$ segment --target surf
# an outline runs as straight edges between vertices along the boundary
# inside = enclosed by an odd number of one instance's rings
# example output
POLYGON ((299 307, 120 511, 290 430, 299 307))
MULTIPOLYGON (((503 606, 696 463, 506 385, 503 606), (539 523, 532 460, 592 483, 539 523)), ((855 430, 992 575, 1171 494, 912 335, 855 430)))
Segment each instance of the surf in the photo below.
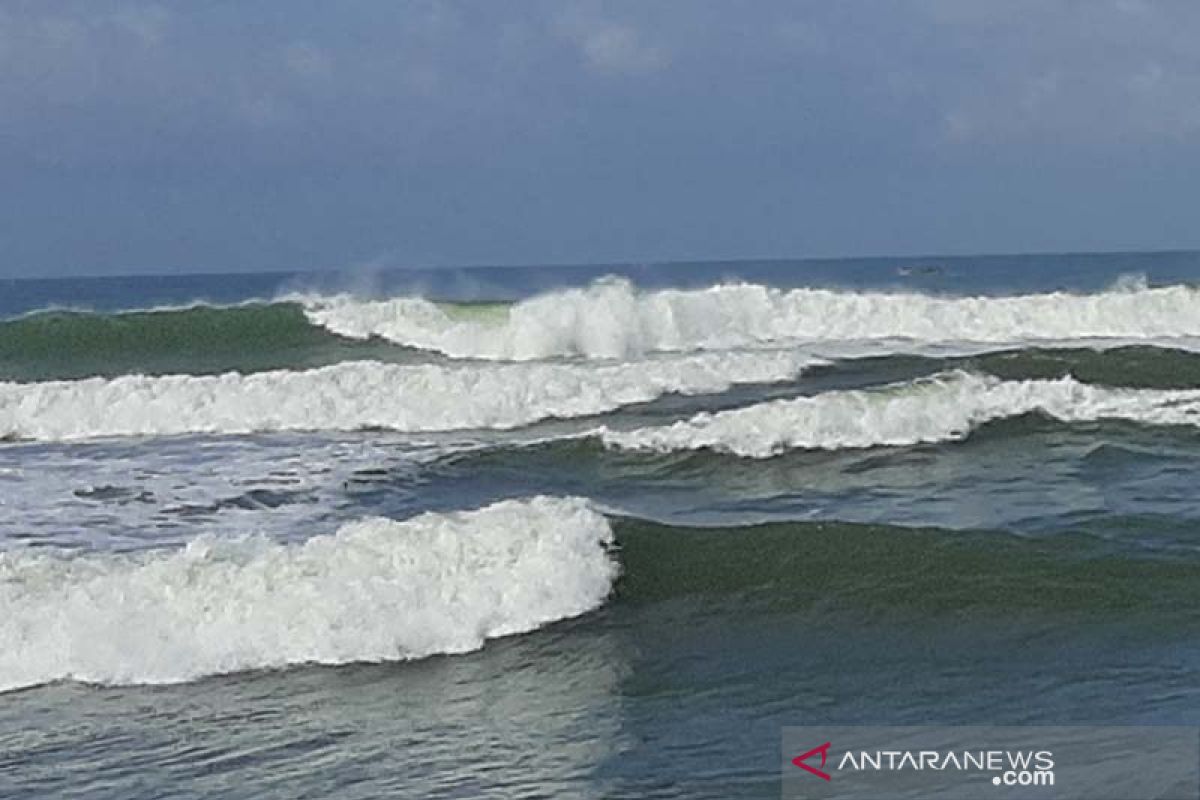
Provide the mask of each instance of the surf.
POLYGON ((603 426, 594 433, 608 448, 663 452, 705 449, 747 458, 770 458, 791 449, 828 450, 902 446, 963 440, 984 424, 1037 412, 1065 423, 1120 420, 1149 425, 1175 425, 1200 427, 1200 390, 1131 389, 1089 385, 1070 377, 1047 380, 1008 381, 959 369, 907 381, 869 389, 835 390, 808 397, 770 401, 715 413, 704 412, 671 424, 622 430, 603 426))
POLYGON ((475 511, 425 514, 403 521, 369 517, 299 543, 285 544, 255 536, 201 536, 181 548, 124 555, 17 549, 0 553, 0 691, 62 680, 104 684, 175 683, 213 674, 296 665, 405 660, 477 650, 486 640, 528 631, 593 610, 605 601, 618 574, 609 522, 580 498, 537 497, 498 502, 475 511))
POLYGON ((275 371, 252 374, 141 376, 33 383, 0 383, 0 438, 57 441, 116 436, 155 436, 193 433, 222 434, 287 431, 383 429, 406 432, 515 428, 545 419, 588 416, 655 399, 669 393, 700 394, 722 392, 734 385, 786 381, 820 360, 794 353, 770 351, 759 353, 715 353, 608 364, 545 363, 422 365, 349 362, 307 371, 275 371))
POLYGON ((806 288, 784 289, 749 283, 721 284, 702 289, 641 290, 627 280, 608 278, 585 287, 549 292, 506 306, 489 306, 470 314, 460 313, 457 306, 411 296, 380 300, 362 300, 347 296, 302 299, 309 321, 343 337, 362 340, 373 337, 458 358, 532 360, 556 357, 629 358, 651 353, 836 342, 970 343, 1005 346, 1086 339, 1138 343, 1200 337, 1200 290, 1186 286, 1120 286, 1093 294, 1061 292, 1004 296, 966 296, 806 288))
POLYGON ((1148 616, 1161 626, 1186 619, 1196 600, 1197 570, 1191 559, 1150 551, 1137 538, 1150 522, 1136 517, 1105 520, 1127 532, 1127 547, 1079 528, 1040 537, 1017 536, 1002 530, 967 530, 829 521, 797 521, 711 527, 671 525, 636 517, 607 514, 581 498, 539 496, 493 503, 475 510, 424 514, 401 521, 370 516, 300 542, 285 543, 253 535, 202 535, 182 547, 121 554, 26 548, 0 552, 0 599, 7 612, 0 622, 0 692, 62 680, 107 685, 180 683, 214 675, 311 665, 394 662, 474 652, 496 638, 527 633, 610 606, 616 613, 662 603, 700 625, 716 616, 743 617, 765 611, 795 613, 828 622, 941 617, 1013 620, 1013 614, 1076 619, 1148 616))

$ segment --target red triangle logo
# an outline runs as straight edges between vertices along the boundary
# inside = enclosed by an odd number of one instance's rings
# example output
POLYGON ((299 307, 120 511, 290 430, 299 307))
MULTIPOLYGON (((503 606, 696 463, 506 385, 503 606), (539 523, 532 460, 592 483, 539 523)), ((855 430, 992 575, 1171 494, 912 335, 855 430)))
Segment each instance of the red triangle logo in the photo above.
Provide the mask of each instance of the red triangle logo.
POLYGON ((792 759, 792 764, 826 781, 831 781, 831 776, 822 770, 812 766, 804 762, 820 753, 820 767, 825 767, 829 748, 832 742, 827 742, 817 747, 812 749, 792 759))

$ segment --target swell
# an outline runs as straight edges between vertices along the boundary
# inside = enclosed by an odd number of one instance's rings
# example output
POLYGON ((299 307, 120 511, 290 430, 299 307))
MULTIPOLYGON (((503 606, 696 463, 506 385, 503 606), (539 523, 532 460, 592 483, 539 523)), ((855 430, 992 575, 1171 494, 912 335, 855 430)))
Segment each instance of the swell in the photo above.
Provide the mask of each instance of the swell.
POLYGON ((718 528, 677 527, 629 517, 605 517, 580 498, 536 497, 501 501, 475 511, 425 514, 401 522, 373 517, 344 525, 335 532, 288 545, 256 536, 199 537, 181 549, 122 554, 70 553, 49 549, 13 549, 0 554, 0 691, 65 679, 108 684, 181 682, 212 674, 300 665, 403 660, 473 651, 492 638, 521 633, 595 610, 615 591, 615 609, 683 600, 700 614, 753 615, 766 608, 810 613, 820 618, 902 616, 928 621, 942 615, 1002 619, 1024 612, 1108 619, 1144 613, 1160 625, 1173 615, 1190 618, 1200 596, 1200 564, 1193 552, 1161 554, 1136 546, 1147 521, 1134 518, 1105 520, 1107 539, 1073 530, 1033 540, 995 531, 963 531, 832 522, 794 522, 718 528), (1123 524, 1124 542, 1111 539, 1123 524))
POLYGON ((761 345, 874 341, 883 353, 916 343, 1009 345, 1085 339, 1159 343, 1200 336, 1200 290, 1185 286, 1121 288, 1087 295, 1063 292, 1007 296, 956 296, 801 288, 786 290, 748 283, 719 285, 697 290, 639 290, 626 280, 604 279, 586 288, 552 292, 510 305, 464 309, 411 296, 365 302, 348 297, 306 298, 304 302, 311 321, 350 338, 381 337, 397 343, 458 357, 521 360, 571 356, 619 358, 660 351, 717 350, 761 345))
POLYGON ((1135 388, 1164 389, 1200 388, 1200 354, 1178 349, 1148 346, 1126 346, 1102 350, 1079 348, 1031 348, 985 354, 960 361, 963 366, 983 371, 1005 380, 1056 379, 1069 377, 1084 383, 1135 388))
POLYGON ((941 357, 915 354, 872 355, 838 360, 813 370, 808 377, 830 387, 910 380, 923 375, 958 369, 987 374, 1007 380, 1050 380, 1069 377, 1083 383, 1131 388, 1166 389, 1200 388, 1200 353, 1168 347, 1144 345, 1101 347, 1027 347, 995 350, 971 355, 941 357))
POLYGON ((968 531, 830 522, 786 522, 731 528, 680 528, 633 518, 618 518, 613 522, 624 570, 615 590, 619 603, 645 604, 687 597, 707 600, 736 614, 741 599, 755 609, 761 604, 831 613, 844 612, 883 614, 895 612, 940 613, 968 616, 974 613, 1063 612, 1110 617, 1115 612, 1181 612, 1189 615, 1200 600, 1200 558, 1162 555, 1111 541, 1114 532, 1135 543, 1146 530, 1147 520, 1115 517, 1105 520, 1105 538, 1093 536, 1085 528, 1033 539, 996 531, 968 531))
POLYGON ((252 372, 274 369, 316 367, 351 359, 401 360, 413 357, 403 349, 378 340, 366 341, 345 338, 309 322, 301 306, 294 303, 254 303, 231 307, 195 306, 185 308, 107 313, 83 311, 44 311, 0 322, 0 380, 35 381, 137 373, 153 375, 174 373, 209 374, 229 371, 252 372))
POLYGON ((1083 380, 1153 386, 1200 385, 1200 371, 1195 354, 1167 347, 1194 348, 1200 332, 1200 291, 1187 287, 1139 288, 1086 295, 1060 293, 1003 297, 950 297, 933 295, 805 289, 784 290, 751 284, 719 285, 704 289, 642 291, 623 281, 604 280, 586 288, 550 293, 515 303, 438 303, 414 296, 367 302, 346 297, 296 297, 284 302, 120 312, 44 311, 0 322, 0 380, 37 381, 131 374, 208 374, 313 368, 350 360, 405 362, 421 359, 414 349, 457 357, 502 360, 530 360, 561 357, 634 358, 652 353, 800 345, 830 357, 869 356, 961 347, 963 352, 1005 350, 1028 345, 1016 359, 984 356, 986 370, 1026 370, 1033 378, 1068 370, 1083 380), (1105 351, 1046 349, 1081 340, 1104 345, 1105 351))

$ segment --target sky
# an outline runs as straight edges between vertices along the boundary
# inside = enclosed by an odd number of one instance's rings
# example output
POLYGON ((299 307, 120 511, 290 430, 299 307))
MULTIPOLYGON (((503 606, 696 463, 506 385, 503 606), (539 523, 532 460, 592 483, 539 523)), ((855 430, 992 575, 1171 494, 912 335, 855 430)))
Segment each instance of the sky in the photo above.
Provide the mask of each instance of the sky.
POLYGON ((595 1, 207 0, 203 2, 0 0, 0 276, 324 269, 1011 252, 1193 249, 1200 239, 1200 3, 1132 0, 1047 0, 595 1))

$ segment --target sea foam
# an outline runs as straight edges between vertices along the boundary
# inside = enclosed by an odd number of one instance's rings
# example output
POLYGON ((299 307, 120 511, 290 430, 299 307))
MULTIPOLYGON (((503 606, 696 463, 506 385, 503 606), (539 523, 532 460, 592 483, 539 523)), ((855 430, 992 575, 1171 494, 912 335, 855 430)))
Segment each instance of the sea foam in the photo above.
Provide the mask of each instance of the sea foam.
POLYGON ((549 293, 507 306, 472 310, 412 297, 363 302, 346 296, 303 299, 310 321, 350 338, 381 337, 400 344, 466 358, 529 360, 552 357, 627 358, 660 351, 720 350, 757 345, 893 339, 927 342, 1021 343, 1083 339, 1119 339, 1130 342, 1200 336, 1200 290, 1184 286, 1161 287, 1123 286, 1090 295, 1061 292, 1008 296, 957 297, 900 292, 839 291, 807 288, 786 290, 751 284, 730 284, 695 290, 639 290, 624 280, 606 279, 584 288, 549 293))
POLYGON ((65 679, 111 684, 179 682, 205 675, 300 664, 398 660, 475 650, 490 638, 525 632, 597 608, 607 597, 619 569, 611 553, 612 532, 606 519, 580 499, 540 497, 500 502, 477 511, 424 515, 400 522, 379 518, 365 519, 298 544, 282 544, 263 538, 200 537, 179 550, 116 554, 65 555, 62 551, 17 548, 0 554, 0 691, 65 679))
POLYGON ((350 362, 307 371, 276 371, 246 375, 232 373, 216 376, 132 376, 38 383, 0 383, 0 438, 63 440, 103 436, 203 433, 245 433, 257 431, 387 429, 406 432, 516 427, 551 417, 568 418, 607 412, 627 404, 649 401, 669 392, 692 394, 724 391, 734 384, 782 381, 818 360, 793 353, 773 352, 712 353, 617 364, 526 364, 398 365, 373 362, 350 362))
POLYGON ((624 430, 601 429, 598 434, 606 445, 616 448, 665 452, 683 450, 708 449, 753 458, 766 458, 790 449, 833 449, 907 445, 963 439, 986 422, 1037 412, 1064 422, 1123 420, 1155 425, 1200 425, 1200 390, 1149 390, 1111 388, 1085 384, 1072 379, 1010 381, 956 370, 909 382, 875 389, 833 391, 809 397, 766 402, 728 411, 701 414, 670 425, 624 430))

